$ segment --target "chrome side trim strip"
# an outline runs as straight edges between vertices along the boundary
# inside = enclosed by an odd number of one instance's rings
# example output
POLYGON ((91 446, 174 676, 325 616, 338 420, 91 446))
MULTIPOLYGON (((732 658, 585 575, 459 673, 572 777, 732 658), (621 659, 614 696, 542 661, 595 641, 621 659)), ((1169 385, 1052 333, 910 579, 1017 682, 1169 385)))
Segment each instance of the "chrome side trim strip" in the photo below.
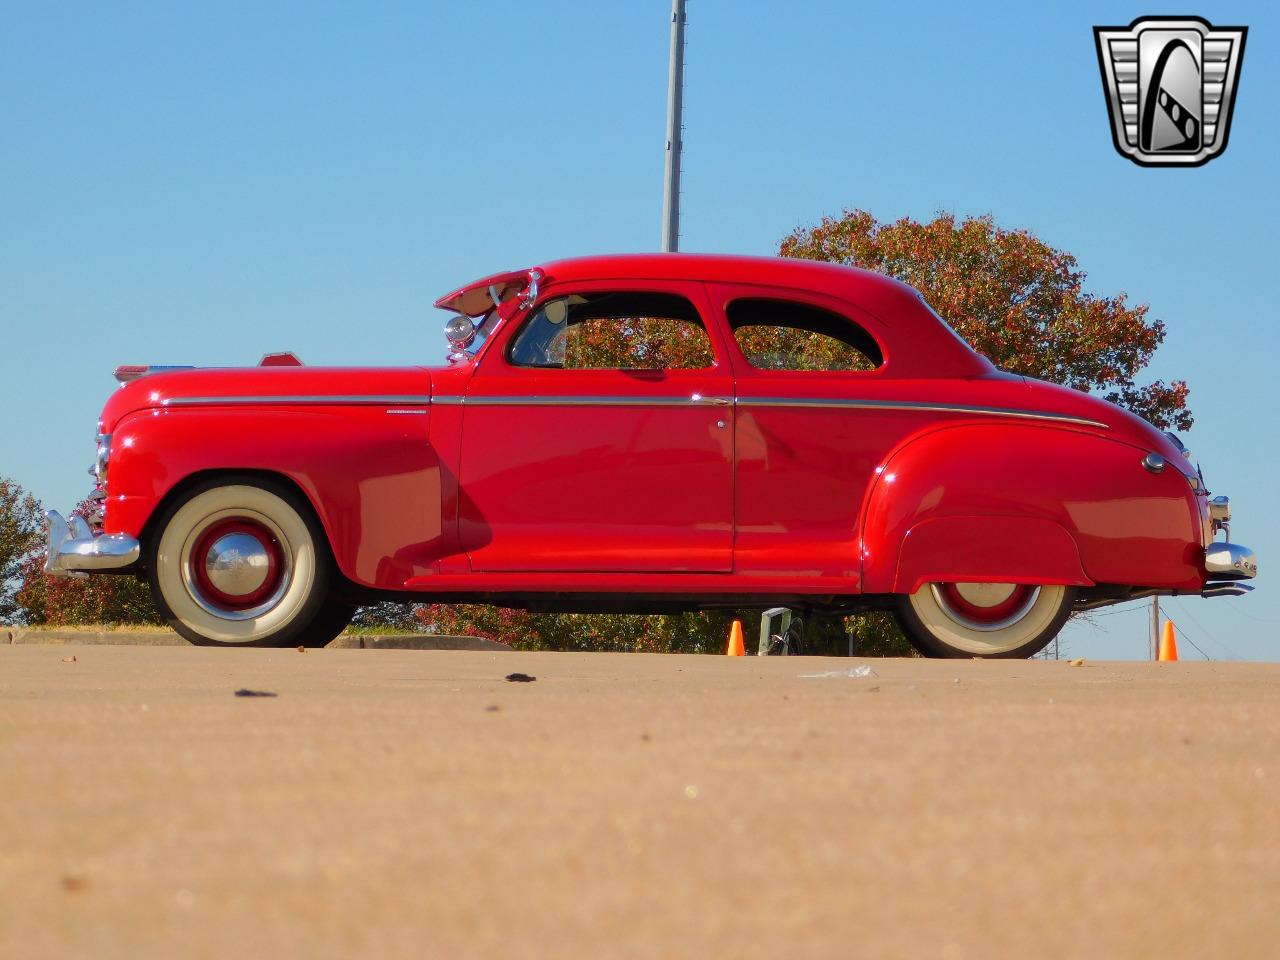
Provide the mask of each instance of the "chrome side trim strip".
POLYGON ((886 410, 960 413, 977 415, 1041 420, 1076 424, 1108 429, 1108 425, 1098 421, 1062 414, 1014 408, 1005 408, 923 401, 885 401, 862 399, 816 398, 767 398, 741 397, 735 402, 741 406, 886 410))
POLYGON ((450 405, 519 407, 538 406, 572 407, 577 406, 604 407, 680 407, 703 406, 730 406, 733 402, 732 398, 701 396, 692 397, 688 396, 633 397, 617 396, 531 396, 438 396, 433 398, 432 403, 450 405))
POLYGON ((390 405, 394 406, 429 405, 432 399, 425 395, 293 395, 248 396, 231 396, 185 397, 174 397, 163 400, 161 406, 222 405, 390 405))
POLYGON ((442 395, 434 397, 407 395, 280 395, 276 396, 172 397, 161 402, 163 406, 222 405, 365 405, 410 406, 445 405, 504 406, 681 407, 702 405, 815 409, 882 410, 954 413, 1066 423, 1109 429, 1105 423, 1075 416, 1041 411, 924 401, 823 398, 745 397, 733 398, 703 395, 646 397, 630 396, 472 396, 442 395))
POLYGON ((1090 419, 1042 411, 922 401, 884 401, 864 399, 810 398, 718 397, 695 395, 695 397, 657 397, 651 398, 604 396, 465 396, 437 396, 432 399, 433 404, 483 406, 677 406, 698 405, 824 409, 879 410, 955 413, 1047 421, 1109 429, 1107 424, 1090 419))

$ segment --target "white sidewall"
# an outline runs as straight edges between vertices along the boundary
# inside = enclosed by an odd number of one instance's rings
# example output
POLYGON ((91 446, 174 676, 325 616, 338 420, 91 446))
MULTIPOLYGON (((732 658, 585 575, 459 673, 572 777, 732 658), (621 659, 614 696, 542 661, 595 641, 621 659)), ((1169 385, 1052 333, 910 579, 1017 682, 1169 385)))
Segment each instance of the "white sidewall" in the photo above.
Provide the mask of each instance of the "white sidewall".
POLYGON ((930 634, 939 642, 960 651, 976 655, 991 655, 1011 652, 1025 645, 1048 628, 1060 612, 1066 588, 1059 585, 1041 586, 1036 601, 1019 620, 1005 627, 994 630, 978 630, 957 622, 940 605, 930 585, 926 584, 909 597, 912 609, 930 634))
POLYGON ((306 522, 291 505, 277 495, 258 487, 243 485, 228 485, 207 490, 188 501, 173 515, 161 535, 156 555, 156 583, 170 611, 189 628, 210 640, 226 643, 249 643, 276 633, 295 619, 312 593, 317 571, 316 546, 306 522), (256 617, 238 620, 225 619, 208 612, 192 597, 182 571, 182 549, 196 530, 206 527, 214 518, 235 515, 252 516, 256 514, 265 517, 284 535, 284 548, 291 558, 290 581, 276 604, 256 617))

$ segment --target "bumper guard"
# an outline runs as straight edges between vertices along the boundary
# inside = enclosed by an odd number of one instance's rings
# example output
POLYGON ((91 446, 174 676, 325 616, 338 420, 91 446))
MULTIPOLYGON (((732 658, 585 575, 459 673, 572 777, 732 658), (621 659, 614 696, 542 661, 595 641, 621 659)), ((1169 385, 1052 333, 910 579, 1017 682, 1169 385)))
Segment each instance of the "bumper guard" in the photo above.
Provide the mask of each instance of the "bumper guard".
POLYGON ((44 566, 45 572, 57 576, 84 577, 90 572, 116 569, 129 566, 140 558, 140 545, 138 540, 125 534, 94 535, 88 524, 82 517, 73 515, 68 522, 56 511, 47 511, 46 516, 49 525, 47 559, 44 566))

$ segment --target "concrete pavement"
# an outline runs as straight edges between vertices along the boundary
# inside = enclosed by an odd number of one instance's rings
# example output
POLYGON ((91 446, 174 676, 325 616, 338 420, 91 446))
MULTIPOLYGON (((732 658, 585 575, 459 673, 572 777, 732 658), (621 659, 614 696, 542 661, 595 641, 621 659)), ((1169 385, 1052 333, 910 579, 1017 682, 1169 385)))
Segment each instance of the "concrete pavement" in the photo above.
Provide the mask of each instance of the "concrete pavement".
MULTIPOLYGON (((171 629, 158 627, 122 628, 96 627, 8 627, 0 629, 0 644, 87 645, 172 646, 186 647, 191 645, 171 629)), ((326 646, 331 649, 478 650, 503 651, 511 649, 509 645, 479 637, 416 633, 376 633, 359 632, 341 634, 326 646)))
POLYGON ((200 648, 0 645, 0 957, 310 957, 1272 957, 1280 940, 1280 667, 1260 664, 868 661, 632 655, 330 650, 212 650, 200 648), (275 698, 236 698, 238 688, 274 691, 275 698), (869 663, 875 676, 849 677, 851 664, 869 663), (513 670, 536 676, 530 684, 504 681, 513 670))

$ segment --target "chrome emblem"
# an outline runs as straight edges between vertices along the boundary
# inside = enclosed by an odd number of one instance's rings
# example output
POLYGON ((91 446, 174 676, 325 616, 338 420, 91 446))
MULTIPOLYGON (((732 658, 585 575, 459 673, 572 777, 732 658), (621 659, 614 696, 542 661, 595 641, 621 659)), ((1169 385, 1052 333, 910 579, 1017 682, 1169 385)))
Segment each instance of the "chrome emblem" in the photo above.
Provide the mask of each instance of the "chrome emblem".
POLYGON ((1142 166, 1199 166, 1225 151, 1248 27, 1215 27, 1199 17, 1147 17, 1135 20, 1127 27, 1094 27, 1103 85, 1112 123, 1113 142, 1118 152, 1142 166))

